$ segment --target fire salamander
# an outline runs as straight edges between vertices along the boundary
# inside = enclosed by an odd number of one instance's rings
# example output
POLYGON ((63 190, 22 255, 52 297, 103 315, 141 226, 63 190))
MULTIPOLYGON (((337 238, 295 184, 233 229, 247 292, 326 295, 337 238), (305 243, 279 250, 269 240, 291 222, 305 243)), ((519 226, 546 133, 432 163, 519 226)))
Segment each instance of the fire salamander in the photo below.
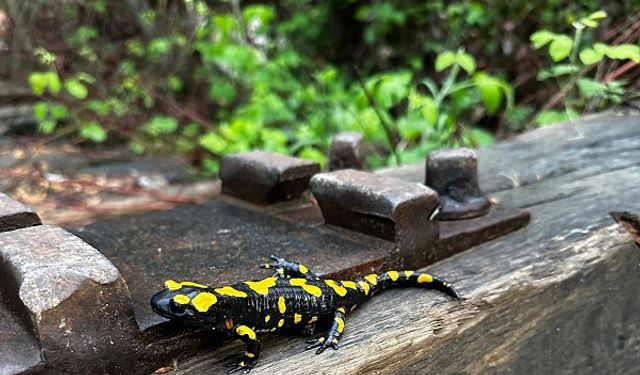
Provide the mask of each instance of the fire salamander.
POLYGON ((357 281, 340 281, 320 278, 302 264, 272 256, 273 262, 259 265, 263 268, 275 269, 275 275, 261 280, 247 281, 233 285, 215 288, 189 281, 178 282, 171 280, 166 281, 165 288, 152 297, 151 306, 156 313, 164 317, 187 323, 195 323, 212 330, 221 330, 246 343, 246 350, 242 356, 228 365, 230 373, 242 370, 247 373, 256 365, 260 352, 258 333, 297 328, 313 333, 316 324, 325 324, 328 328, 324 336, 309 340, 306 349, 317 348, 317 355, 329 347, 336 350, 345 328, 345 315, 380 291, 394 286, 413 286, 437 289, 456 299, 460 298, 455 289, 443 279, 431 274, 411 271, 390 271, 378 274, 370 274, 357 281))

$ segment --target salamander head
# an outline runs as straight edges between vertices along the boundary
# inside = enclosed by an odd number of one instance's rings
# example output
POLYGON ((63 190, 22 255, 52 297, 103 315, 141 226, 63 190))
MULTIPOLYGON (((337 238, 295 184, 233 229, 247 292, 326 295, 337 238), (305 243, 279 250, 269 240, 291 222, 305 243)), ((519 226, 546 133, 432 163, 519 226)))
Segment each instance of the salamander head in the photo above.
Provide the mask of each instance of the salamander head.
POLYGON ((158 314, 166 318, 190 322, 203 321, 204 317, 203 313, 208 312, 217 301, 216 296, 210 292, 208 286, 192 282, 178 282, 171 280, 165 281, 165 288, 153 296, 150 303, 153 310, 158 314))

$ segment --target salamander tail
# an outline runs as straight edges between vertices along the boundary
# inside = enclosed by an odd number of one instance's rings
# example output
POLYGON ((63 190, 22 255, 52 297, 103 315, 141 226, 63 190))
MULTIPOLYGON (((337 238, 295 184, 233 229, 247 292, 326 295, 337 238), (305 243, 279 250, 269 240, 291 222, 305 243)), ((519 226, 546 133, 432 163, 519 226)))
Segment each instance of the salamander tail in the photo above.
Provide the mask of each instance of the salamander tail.
POLYGON ((452 286, 452 285, 440 277, 427 273, 411 271, 389 271, 377 274, 371 274, 364 277, 364 280, 372 286, 373 294, 386 289, 396 287, 420 287, 438 290, 456 299, 460 299, 460 295, 452 286))

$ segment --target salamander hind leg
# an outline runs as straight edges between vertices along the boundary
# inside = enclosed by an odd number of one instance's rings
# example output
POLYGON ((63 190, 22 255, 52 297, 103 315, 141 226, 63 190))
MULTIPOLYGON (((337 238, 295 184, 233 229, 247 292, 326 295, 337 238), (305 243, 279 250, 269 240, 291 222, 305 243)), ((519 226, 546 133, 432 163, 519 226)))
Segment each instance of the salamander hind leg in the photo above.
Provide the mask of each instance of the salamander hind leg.
POLYGON ((274 277, 285 278, 305 278, 309 280, 319 280, 319 277, 309 270, 305 265, 295 262, 289 261, 285 259, 271 255, 272 262, 260 264, 260 268, 267 269, 271 269, 275 270, 274 277))
POLYGON ((226 365, 228 368, 228 373, 233 373, 241 371, 246 374, 250 372, 257 363, 260 352, 260 343, 254 330, 247 326, 243 325, 239 325, 232 328, 230 333, 235 337, 246 343, 246 349, 243 355, 226 365))
POLYGON ((335 350, 339 350, 339 343, 345 327, 345 320, 346 312, 344 308, 340 306, 334 314, 334 318, 325 336, 315 339, 311 339, 307 342, 311 343, 305 348, 307 350, 317 348, 316 354, 320 354, 328 348, 330 347, 335 350))

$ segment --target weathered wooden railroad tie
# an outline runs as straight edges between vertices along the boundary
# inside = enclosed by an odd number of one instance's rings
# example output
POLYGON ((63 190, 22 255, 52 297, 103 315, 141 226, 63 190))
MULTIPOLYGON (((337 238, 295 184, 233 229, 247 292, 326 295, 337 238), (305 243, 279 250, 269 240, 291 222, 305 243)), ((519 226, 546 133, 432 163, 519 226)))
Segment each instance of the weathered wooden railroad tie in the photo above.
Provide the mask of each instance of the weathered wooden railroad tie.
POLYGON ((41 225, 36 212, 0 194, 0 294, 0 374, 41 373, 60 371, 67 373, 147 373, 171 360, 216 345, 211 335, 172 325, 154 314, 148 306, 149 297, 168 278, 197 280, 218 285, 255 277, 257 265, 272 253, 308 264, 321 274, 345 277, 396 267, 418 268, 521 228, 529 222, 529 215, 525 210, 492 204, 478 188, 477 163, 474 152, 467 149, 436 151, 427 158, 425 182, 418 183, 352 168, 363 168, 363 140, 357 133, 337 135, 331 150, 329 172, 321 173, 318 164, 296 158, 260 151, 256 151, 224 157, 221 166, 222 195, 204 205, 187 205, 168 211, 131 215, 73 229, 74 234, 54 225, 41 225))

